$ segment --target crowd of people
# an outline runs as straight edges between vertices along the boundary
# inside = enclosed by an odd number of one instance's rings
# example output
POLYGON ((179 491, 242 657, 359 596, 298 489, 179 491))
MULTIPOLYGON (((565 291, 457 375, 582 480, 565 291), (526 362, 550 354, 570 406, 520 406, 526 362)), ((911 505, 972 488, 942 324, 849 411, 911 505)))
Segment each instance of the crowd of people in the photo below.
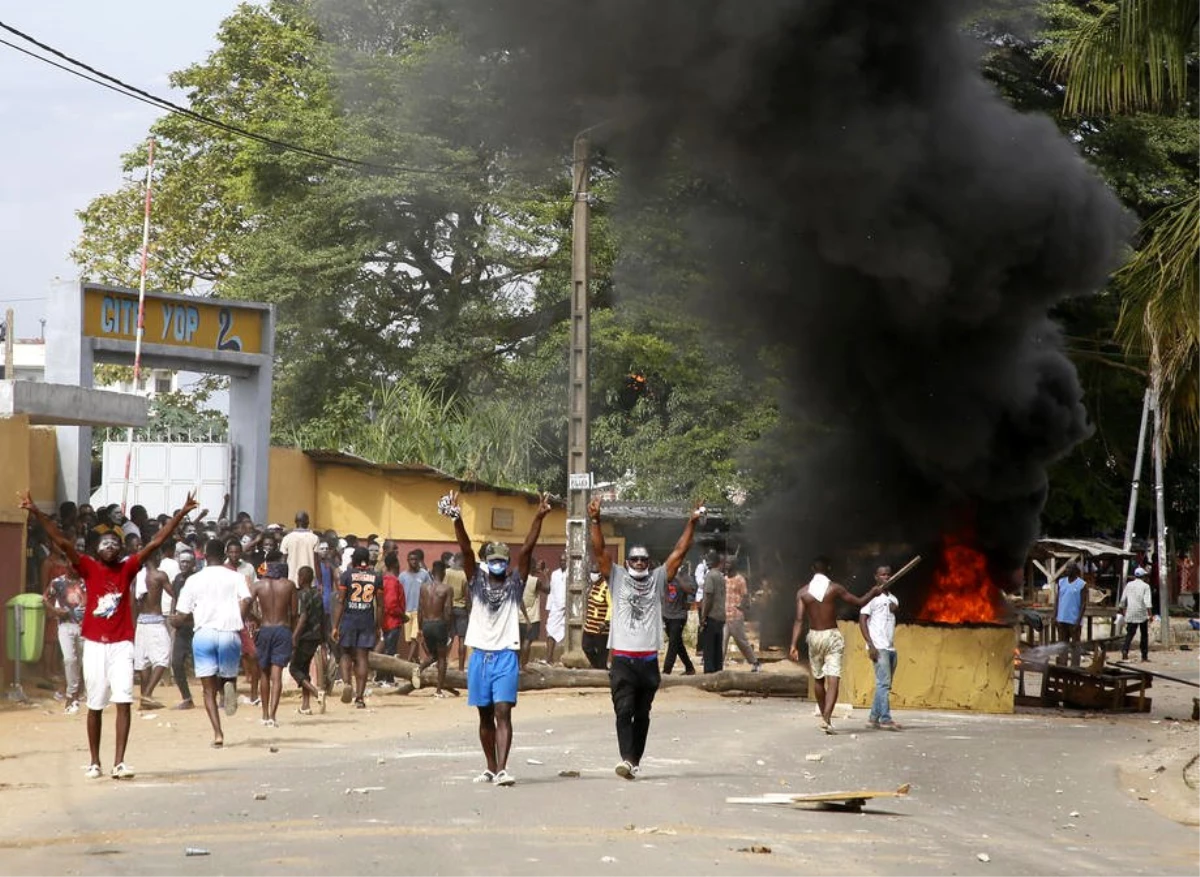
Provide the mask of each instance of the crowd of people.
MULTIPOLYGON (((419 689, 422 670, 437 664, 435 698, 459 694, 445 682, 450 663, 467 670, 467 702, 480 711, 480 737, 488 765, 480 779, 503 786, 513 781, 506 767, 518 673, 528 665, 538 641, 544 642, 543 663, 556 663, 565 651, 567 602, 566 555, 553 571, 532 559, 549 499, 541 496, 529 537, 519 549, 495 541, 472 546, 451 493, 438 508, 454 521, 457 548, 428 563, 420 547, 401 554, 395 540, 314 531, 306 511, 297 512, 293 528, 257 525, 245 512, 226 519, 228 504, 214 520, 190 497, 174 515, 153 517, 139 504, 126 517, 116 505, 98 509, 66 503, 47 516, 25 494, 20 505, 29 510, 45 604, 56 627, 63 667, 65 711, 74 714, 86 703, 91 760, 88 776, 100 776, 101 713, 110 702, 117 706, 117 739, 111 776, 133 776, 124 755, 135 696, 140 710, 165 710, 159 691, 167 677, 180 694, 171 710, 195 709, 190 681, 198 680, 216 749, 225 745, 221 716, 234 714, 240 703, 261 708, 263 726, 276 727, 285 670, 300 690, 299 715, 322 713, 339 680, 342 703, 365 709, 372 651, 406 660, 375 672, 376 687, 397 686, 394 667, 412 668, 407 683, 419 689), (245 675, 246 694, 237 691, 237 676, 245 675)), ((592 557, 582 619, 582 647, 591 667, 609 671, 621 758, 618 775, 637 777, 648 731, 650 705, 659 680, 658 653, 666 639, 665 674, 680 661, 685 674, 697 673, 683 632, 693 623, 704 673, 721 671, 731 639, 755 673, 762 667, 744 631, 751 597, 736 557, 710 552, 694 571, 685 562, 700 512, 695 512, 667 560, 657 565, 643 545, 629 545, 624 567, 613 564, 598 526, 592 529, 592 557)), ((599 501, 588 512, 598 521, 599 501)))

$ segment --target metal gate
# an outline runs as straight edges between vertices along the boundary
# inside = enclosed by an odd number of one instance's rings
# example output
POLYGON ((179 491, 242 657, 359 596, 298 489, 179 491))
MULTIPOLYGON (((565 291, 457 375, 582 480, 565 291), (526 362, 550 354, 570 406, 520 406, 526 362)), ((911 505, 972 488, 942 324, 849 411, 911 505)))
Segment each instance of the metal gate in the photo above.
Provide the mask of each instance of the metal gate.
MULTIPOLYGON (((232 445, 222 442, 134 442, 131 462, 127 505, 141 504, 152 517, 162 513, 169 514, 181 507, 189 491, 195 491, 200 507, 209 509, 212 517, 216 517, 222 507, 225 493, 233 493, 233 461, 232 445)), ((104 441, 102 453, 102 484, 90 497, 94 507, 121 502, 125 484, 124 472, 128 445, 123 441, 104 441)))

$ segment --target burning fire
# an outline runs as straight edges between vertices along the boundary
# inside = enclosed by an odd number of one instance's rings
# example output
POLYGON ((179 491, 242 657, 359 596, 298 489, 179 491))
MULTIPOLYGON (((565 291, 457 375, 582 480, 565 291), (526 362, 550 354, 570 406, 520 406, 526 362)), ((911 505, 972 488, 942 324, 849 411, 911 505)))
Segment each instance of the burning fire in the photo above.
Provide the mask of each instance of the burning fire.
POLYGON ((942 551, 928 596, 917 620, 946 623, 983 622, 1002 622, 1000 590, 989 574, 987 560, 983 554, 968 544, 962 536, 948 535, 943 537, 942 551))

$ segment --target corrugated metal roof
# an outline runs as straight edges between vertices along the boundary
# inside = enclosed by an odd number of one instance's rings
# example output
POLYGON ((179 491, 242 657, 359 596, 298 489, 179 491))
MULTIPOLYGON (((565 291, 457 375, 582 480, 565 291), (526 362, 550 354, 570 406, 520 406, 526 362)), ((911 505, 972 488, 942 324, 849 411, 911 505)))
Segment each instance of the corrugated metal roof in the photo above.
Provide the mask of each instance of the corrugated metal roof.
MULTIPOLYGON (((691 516, 692 507, 653 503, 607 503, 603 503, 602 514, 606 519, 619 520, 686 520, 691 516)), ((709 509, 706 516, 713 519, 723 519, 720 510, 709 509)))
MULTIPOLYGON (((317 463, 337 464, 363 469, 371 469, 383 472, 406 473, 430 476, 474 490, 487 490, 502 495, 515 495, 537 500, 539 496, 537 492, 493 485, 479 480, 459 478, 435 467, 420 463, 380 463, 345 452, 325 449, 304 450, 305 455, 317 463)), ((552 496, 551 501, 552 505, 560 506, 564 504, 562 500, 552 496)))
POLYGON ((1097 540, 1044 538, 1036 541, 1032 552, 1045 554, 1070 552, 1081 554, 1088 557, 1117 556, 1122 557, 1134 557, 1133 553, 1124 551, 1121 547, 1097 540))

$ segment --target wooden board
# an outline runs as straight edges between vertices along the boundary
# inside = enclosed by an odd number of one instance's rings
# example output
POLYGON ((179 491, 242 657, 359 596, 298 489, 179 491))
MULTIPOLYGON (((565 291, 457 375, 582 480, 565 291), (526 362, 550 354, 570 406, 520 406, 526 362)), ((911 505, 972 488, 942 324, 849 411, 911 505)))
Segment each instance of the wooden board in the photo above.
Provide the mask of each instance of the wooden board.
POLYGON ((868 790, 840 791, 808 794, 770 793, 753 797, 728 797, 725 803, 764 805, 785 804, 791 806, 813 804, 822 807, 851 810, 861 810, 869 799, 904 797, 908 796, 911 786, 906 783, 893 790, 868 790))

